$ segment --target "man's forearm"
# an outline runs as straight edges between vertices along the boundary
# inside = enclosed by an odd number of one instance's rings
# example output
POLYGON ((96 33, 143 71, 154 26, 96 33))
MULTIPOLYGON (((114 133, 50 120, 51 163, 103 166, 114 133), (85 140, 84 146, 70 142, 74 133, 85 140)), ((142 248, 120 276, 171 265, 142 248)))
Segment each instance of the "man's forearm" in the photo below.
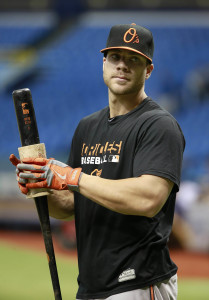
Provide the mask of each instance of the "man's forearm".
POLYGON ((104 179, 99 177, 83 174, 80 181, 79 185, 80 193, 86 197, 99 204, 109 209, 123 214, 138 215, 149 217, 152 217, 159 212, 162 207, 166 201, 171 191, 173 186, 172 182, 166 179, 160 177, 149 175, 144 175, 140 177, 135 178, 131 178, 119 180, 112 180, 104 179))
POLYGON ((74 193, 70 191, 66 190, 62 191, 51 190, 50 195, 47 196, 48 201, 49 213, 51 217, 58 219, 65 220, 71 220, 74 214, 74 193))

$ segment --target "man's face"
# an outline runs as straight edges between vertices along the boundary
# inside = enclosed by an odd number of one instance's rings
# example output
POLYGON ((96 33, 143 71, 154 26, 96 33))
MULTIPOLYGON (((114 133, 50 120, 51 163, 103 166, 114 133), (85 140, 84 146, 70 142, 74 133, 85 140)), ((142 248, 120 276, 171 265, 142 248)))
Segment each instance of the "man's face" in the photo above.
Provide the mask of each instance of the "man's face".
POLYGON ((147 65, 147 61, 145 57, 132 51, 120 49, 115 49, 113 50, 108 50, 107 56, 103 60, 103 77, 105 83, 113 94, 118 95, 125 95, 138 93, 142 89, 144 85, 145 80, 149 77, 153 68, 153 65, 147 65))

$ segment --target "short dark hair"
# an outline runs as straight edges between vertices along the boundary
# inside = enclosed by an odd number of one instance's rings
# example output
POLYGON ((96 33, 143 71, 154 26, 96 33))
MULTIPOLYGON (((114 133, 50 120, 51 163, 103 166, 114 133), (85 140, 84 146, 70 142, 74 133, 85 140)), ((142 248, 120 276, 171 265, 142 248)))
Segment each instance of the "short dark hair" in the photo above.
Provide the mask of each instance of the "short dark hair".
POLYGON ((107 52, 109 51, 104 51, 104 54, 103 52, 105 59, 107 56, 107 52))
POLYGON ((148 59, 147 58, 146 65, 147 66, 152 64, 152 62, 148 59))

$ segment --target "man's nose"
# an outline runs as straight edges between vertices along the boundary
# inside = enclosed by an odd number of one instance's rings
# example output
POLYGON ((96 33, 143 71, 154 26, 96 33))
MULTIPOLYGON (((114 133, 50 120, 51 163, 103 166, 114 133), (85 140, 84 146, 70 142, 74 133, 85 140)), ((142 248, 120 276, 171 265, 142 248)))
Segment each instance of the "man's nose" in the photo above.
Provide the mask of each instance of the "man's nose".
POLYGON ((128 65, 125 59, 121 58, 119 62, 118 63, 117 68, 123 70, 127 71, 128 69, 128 65))

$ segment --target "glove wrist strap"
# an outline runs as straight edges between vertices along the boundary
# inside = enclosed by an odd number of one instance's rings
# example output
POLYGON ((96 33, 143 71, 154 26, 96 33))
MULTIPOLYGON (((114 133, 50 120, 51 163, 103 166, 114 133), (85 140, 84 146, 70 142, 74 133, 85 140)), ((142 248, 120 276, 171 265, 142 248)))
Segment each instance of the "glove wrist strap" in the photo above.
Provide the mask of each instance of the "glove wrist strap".
POLYGON ((67 185, 67 186, 70 191, 74 191, 79 192, 79 184, 81 177, 83 173, 81 168, 76 168, 74 169, 73 169, 70 175, 70 180, 68 181, 70 181, 67 185))

